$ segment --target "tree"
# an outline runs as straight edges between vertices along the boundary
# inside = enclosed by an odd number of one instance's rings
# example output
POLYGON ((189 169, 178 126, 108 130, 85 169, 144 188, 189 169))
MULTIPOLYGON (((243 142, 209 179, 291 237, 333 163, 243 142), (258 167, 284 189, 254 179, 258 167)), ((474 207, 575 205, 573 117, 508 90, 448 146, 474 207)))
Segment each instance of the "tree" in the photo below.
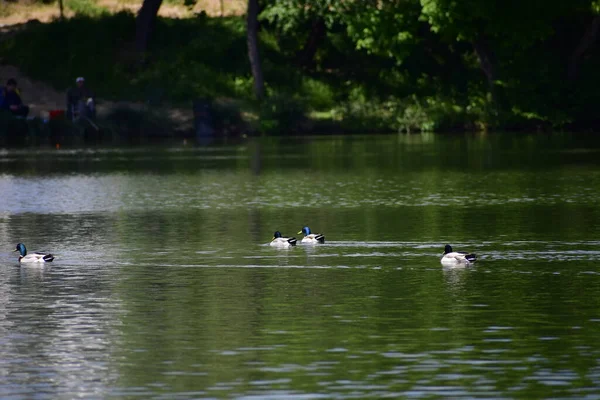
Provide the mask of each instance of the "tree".
POLYGON ((247 39, 248 55, 254 82, 254 87, 255 95, 260 101, 264 96, 264 82, 260 60, 258 45, 258 15, 259 11, 258 0, 248 0, 247 19, 247 39))
POLYGON ((578 43, 574 43, 570 56, 557 48, 553 51, 553 63, 562 63, 570 79, 575 79, 581 58, 594 45, 600 26, 600 17, 589 18, 596 2, 588 0, 573 0, 566 2, 562 0, 532 0, 525 2, 494 0, 484 2, 476 0, 455 1, 451 0, 421 0, 423 16, 437 33, 449 43, 459 41, 471 43, 479 61, 479 65, 487 80, 491 92, 494 96, 500 87, 499 83, 506 84, 509 77, 503 75, 507 67, 510 71, 509 76, 514 79, 516 69, 530 69, 535 61, 531 51, 553 41, 568 46, 571 39, 562 32, 557 33, 557 26, 566 26, 565 31, 577 30, 577 21, 582 19, 590 21, 585 32, 578 43))
POLYGON ((407 109, 402 100, 412 95, 419 107, 439 107, 442 114, 450 110, 468 118, 470 123, 512 123, 514 127, 526 120, 559 125, 567 123, 576 115, 593 114, 589 110, 599 99, 595 89, 600 81, 600 76, 596 72, 600 66, 600 58, 596 50, 600 37, 600 0, 531 0, 524 2, 513 0, 262 0, 266 7, 259 17, 269 22, 264 26, 276 37, 278 48, 290 60, 294 58, 302 65, 311 69, 311 74, 347 82, 340 95, 364 96, 365 101, 384 100, 389 104, 396 102, 400 111, 407 109))
POLYGON ((156 17, 161 5, 162 0, 144 0, 142 6, 137 15, 136 20, 135 50, 140 54, 142 54, 146 52, 149 40, 155 25, 156 17))
POLYGON ((571 83, 578 78, 579 66, 584 55, 592 48, 596 41, 600 32, 600 15, 594 15, 579 42, 573 51, 569 60, 568 73, 568 78, 571 83))
POLYGON ((63 20, 64 18, 64 7, 63 0, 59 0, 58 2, 59 6, 60 19, 63 20))
POLYGON ((313 63, 315 55, 317 51, 320 44, 325 37, 326 33, 326 27, 323 18, 316 18, 313 22, 310 32, 301 50, 299 51, 297 56, 299 64, 306 67, 311 67, 313 63))
POLYGON ((420 23, 418 19, 421 10, 419 0, 347 0, 342 2, 329 0, 270 0, 261 15, 265 19, 278 30, 280 35, 294 35, 300 38, 307 32, 305 39, 299 41, 304 44, 298 52, 298 59, 302 65, 310 65, 319 46, 329 32, 345 31, 345 36, 352 41, 355 49, 365 52, 395 59, 399 61, 410 54, 415 44, 415 37, 420 23))

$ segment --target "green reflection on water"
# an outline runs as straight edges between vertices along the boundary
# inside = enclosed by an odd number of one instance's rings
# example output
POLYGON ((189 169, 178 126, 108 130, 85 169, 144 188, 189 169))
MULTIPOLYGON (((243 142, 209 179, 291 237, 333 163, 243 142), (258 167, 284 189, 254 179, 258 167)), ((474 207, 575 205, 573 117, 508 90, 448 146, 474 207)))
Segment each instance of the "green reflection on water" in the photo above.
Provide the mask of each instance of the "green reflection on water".
MULTIPOLYGON (((101 337, 98 349, 107 354, 107 361, 95 353, 76 353, 91 363, 88 372, 91 378, 106 377, 97 392, 110 396, 150 397, 178 393, 185 398, 317 394, 333 397, 411 396, 416 397, 580 397, 599 394, 600 376, 598 336, 600 330, 599 221, 600 175, 597 139, 591 135, 430 135, 258 140, 239 145, 196 148, 111 149, 29 153, 12 151, 1 154, 0 235, 5 243, 27 242, 32 250, 42 245, 57 253, 57 263, 40 278, 15 273, 7 255, 3 260, 9 280, 3 283, 8 302, 15 311, 4 318, 15 323, 7 332, 19 334, 22 315, 29 315, 27 341, 60 338, 61 330, 48 329, 48 319, 38 312, 26 314, 30 299, 44 309, 56 303, 70 305, 78 295, 83 306, 52 318, 70 328, 69 318, 84 315, 100 327, 94 332, 71 330, 70 347, 58 340, 43 346, 44 352, 67 354, 54 373, 68 375, 65 365, 74 354, 73 345, 101 337), (291 235, 306 224, 327 235, 326 245, 279 251, 266 245, 275 229, 291 235), (480 264, 470 269, 442 269, 438 259, 445 243, 478 252, 480 264)), ((12 357, 10 347, 0 347, 0 356, 12 357)), ((40 353, 24 350, 36 364, 40 353)))

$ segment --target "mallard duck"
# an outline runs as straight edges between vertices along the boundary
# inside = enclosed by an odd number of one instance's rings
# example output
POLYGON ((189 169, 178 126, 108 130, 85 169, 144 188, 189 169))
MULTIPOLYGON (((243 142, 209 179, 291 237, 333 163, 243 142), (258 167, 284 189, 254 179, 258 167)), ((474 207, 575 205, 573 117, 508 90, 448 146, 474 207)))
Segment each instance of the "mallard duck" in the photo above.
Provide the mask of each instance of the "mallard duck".
POLYGON ((460 252, 454 252, 450 245, 446 245, 444 253, 441 259, 442 265, 447 267, 454 266, 464 266, 469 265, 475 262, 477 257, 474 253, 460 252))
POLYGON ((21 263, 44 262, 52 262, 54 259, 54 255, 47 253, 39 253, 35 252, 30 254, 27 254, 26 246, 22 243, 18 243, 14 251, 20 252, 20 255, 18 261, 21 263))
POLYGON ((278 231, 276 231, 273 236, 273 238, 271 242, 270 241, 270 246, 283 247, 288 247, 295 246, 297 241, 297 239, 293 237, 291 238, 282 237, 282 234, 278 231))
POLYGON ((297 234, 304 234, 304 236, 301 242, 304 243, 321 243, 321 244, 325 242, 325 237, 323 234, 319 234, 311 233, 310 227, 306 226, 302 228, 302 230, 297 234))

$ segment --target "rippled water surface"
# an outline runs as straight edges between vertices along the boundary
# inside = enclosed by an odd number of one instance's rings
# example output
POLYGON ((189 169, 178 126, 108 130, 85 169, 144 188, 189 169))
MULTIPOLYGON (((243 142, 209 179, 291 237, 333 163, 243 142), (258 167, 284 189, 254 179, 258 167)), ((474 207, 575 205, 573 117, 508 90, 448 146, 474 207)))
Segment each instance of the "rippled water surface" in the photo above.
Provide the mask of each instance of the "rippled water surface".
POLYGON ((237 398, 241 399, 512 398, 600 399, 600 136, 498 134, 494 135, 412 135, 336 137, 250 141, 242 144, 196 148, 175 146, 124 149, 0 150, 0 397, 15 399, 129 398, 150 399, 237 398), (292 236, 305 224, 326 235, 326 244, 278 250, 267 245, 275 229, 292 236), (439 261, 445 243, 478 253, 480 260, 475 267, 443 269, 439 261), (54 264, 19 266, 13 248, 22 241, 32 250, 50 250, 57 256, 54 264))

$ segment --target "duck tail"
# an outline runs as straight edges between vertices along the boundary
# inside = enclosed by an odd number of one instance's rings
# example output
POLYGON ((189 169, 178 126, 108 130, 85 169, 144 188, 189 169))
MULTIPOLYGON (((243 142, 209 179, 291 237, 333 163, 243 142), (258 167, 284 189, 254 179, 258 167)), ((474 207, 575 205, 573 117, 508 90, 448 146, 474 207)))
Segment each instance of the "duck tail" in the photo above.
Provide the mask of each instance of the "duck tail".
POLYGON ((43 260, 46 262, 52 262, 54 260, 54 256, 51 254, 47 254, 43 256, 43 260))
POLYGON ((325 241, 325 236, 322 234, 320 234, 315 237, 315 239, 320 243, 324 243, 325 241))
POLYGON ((470 262, 474 262, 478 259, 477 258, 476 254, 467 254, 466 256, 465 254, 465 259, 470 262))
POLYGON ((295 246, 297 242, 297 239, 294 237, 288 239, 288 243, 292 246, 295 246))

